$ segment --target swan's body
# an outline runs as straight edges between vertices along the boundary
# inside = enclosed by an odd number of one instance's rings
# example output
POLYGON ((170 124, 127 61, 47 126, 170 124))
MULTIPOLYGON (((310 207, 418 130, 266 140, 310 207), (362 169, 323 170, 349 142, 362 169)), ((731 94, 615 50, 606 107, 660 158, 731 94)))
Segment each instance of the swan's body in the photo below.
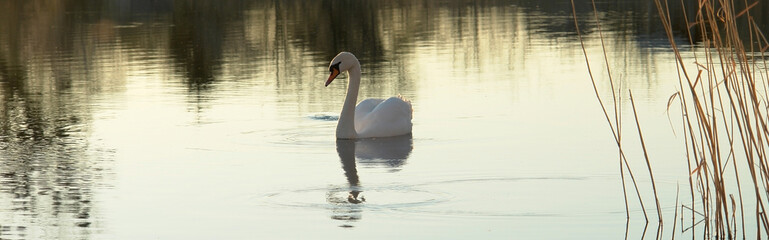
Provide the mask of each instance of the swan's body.
POLYGON ((329 69, 332 73, 326 83, 326 87, 342 72, 348 72, 349 80, 347 93, 336 130, 336 138, 341 139, 372 138, 377 137, 389 137, 410 134, 412 127, 412 107, 410 102, 400 97, 391 97, 387 99, 377 99, 371 98, 363 100, 356 107, 357 98, 360 85, 361 70, 359 61, 353 54, 346 52, 341 52, 331 62, 329 69))

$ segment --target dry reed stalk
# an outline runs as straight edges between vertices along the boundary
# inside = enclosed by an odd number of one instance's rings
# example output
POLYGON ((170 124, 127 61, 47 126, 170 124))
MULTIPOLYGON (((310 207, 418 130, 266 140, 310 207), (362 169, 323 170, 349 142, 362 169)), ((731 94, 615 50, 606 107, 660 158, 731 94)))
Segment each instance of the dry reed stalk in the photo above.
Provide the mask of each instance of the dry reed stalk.
MULTIPOLYGON (((684 105, 685 97, 680 91, 672 95, 668 102, 668 110, 670 106, 674 96, 678 96, 680 99, 680 106, 682 110, 681 118, 685 120, 682 123, 683 129, 687 129, 687 125, 691 130, 691 122, 684 116, 688 116, 688 106, 684 105)), ((692 179, 692 174, 689 173, 688 180, 691 196, 691 201, 690 203, 691 207, 692 224, 695 224, 695 212, 694 208, 695 206, 694 183, 692 179)), ((692 158, 690 154, 689 144, 690 138, 684 137, 688 172, 693 173, 692 164, 691 166, 692 160, 697 161, 696 157, 692 158)), ((686 26, 690 26, 685 5, 683 0, 679 0, 682 7, 683 15, 686 26)), ((663 18, 661 19, 666 28, 670 26, 669 18, 663 18)), ((687 31, 688 39, 691 45, 695 45, 693 39, 689 31, 687 31)), ((683 89, 683 81, 679 81, 679 89, 683 89)), ((696 60, 697 56, 696 51, 692 51, 696 60)), ((679 79, 681 79, 681 72, 677 71, 679 79)), ((680 66, 680 62, 676 62, 676 66, 680 66)), ((691 136, 691 141, 694 142, 693 136, 691 136)), ((683 214, 682 216, 682 225, 683 223, 683 214)), ((698 78, 700 73, 703 71, 699 71, 698 78)), ((694 234, 691 235, 694 239, 694 234)))
POLYGON ((646 221, 648 224, 648 216, 634 175, 628 164, 627 159, 622 148, 621 137, 621 120, 620 107, 615 92, 616 91, 611 73, 610 67, 603 38, 595 4, 595 1, 591 0, 594 12, 594 15, 598 30, 604 55, 604 59, 606 64, 610 84, 612 91, 612 104, 614 108, 614 122, 610 117, 603 99, 601 96, 591 69, 587 51, 582 37, 576 12, 576 8, 573 0, 571 0, 573 16, 576 30, 585 59, 585 61, 595 95, 600 105, 618 148, 620 169, 627 218, 629 219, 630 214, 627 197, 627 193, 624 172, 626 169, 630 177, 633 185, 646 221))
MULTIPOLYGON (((679 193, 679 188, 677 183, 676 186, 676 197, 674 207, 674 213, 673 222, 672 226, 673 226, 672 232, 675 233, 676 225, 676 221, 678 216, 677 205, 678 207, 679 193)), ((675 234, 672 234, 671 239, 672 240, 676 239, 675 238, 675 234)))
POLYGON ((656 186, 652 169, 647 150, 641 129, 641 128, 636 109, 635 102, 633 98, 632 91, 629 92, 630 101, 632 106, 633 114, 638 132, 638 135, 648 170, 651 181, 653 191, 658 215, 659 222, 662 223, 663 219, 656 186))
MULTIPOLYGON (((693 229, 703 221, 702 238, 733 239, 740 235, 746 240, 745 198, 752 197, 755 202, 756 239, 769 232, 769 220, 765 210, 769 195, 769 125, 769 105, 766 98, 769 94, 769 68, 763 54, 769 47, 769 42, 752 17, 750 9, 758 5, 757 1, 743 0, 744 9, 736 9, 734 0, 698 0, 694 21, 690 23, 684 2, 680 0, 689 42, 694 47, 698 41, 705 47, 703 58, 699 58, 696 48, 691 48, 695 61, 696 76, 690 75, 674 36, 667 0, 655 0, 654 2, 670 44, 678 71, 679 90, 668 100, 668 110, 676 98, 680 103, 683 135, 688 172, 690 207, 681 204, 682 222, 684 209, 691 210, 692 227, 682 228, 682 232, 693 229), (740 169, 748 169, 753 190, 752 196, 744 195, 740 169), (748 46, 743 43, 738 21, 742 17, 747 23, 748 46), (757 48, 763 65, 763 72, 755 70, 759 69, 755 54, 757 48), (697 36, 692 35, 691 28, 700 31, 697 36), (696 222, 695 215, 701 215, 703 219, 696 222), (697 199, 701 202, 695 205, 697 199)), ((588 60, 587 51, 579 28, 575 4, 571 0, 572 10, 577 31, 594 91, 618 147, 620 168, 626 211, 629 220, 628 198, 624 173, 628 171, 647 222, 648 218, 637 183, 623 150, 621 131, 621 110, 610 68, 595 2, 591 1, 612 92, 613 120, 599 91, 588 60)), ((647 166, 660 222, 657 237, 662 237, 662 214, 652 169, 639 122, 634 99, 630 93, 630 100, 641 146, 647 166)), ((674 231, 678 212, 674 217, 674 231)), ((678 189, 675 200, 678 206, 678 189)))
MULTIPOLYGON (((711 234, 718 238, 734 239, 740 227, 745 239, 745 209, 739 167, 743 165, 749 170, 754 189, 757 238, 761 237, 761 230, 769 230, 765 207, 765 196, 769 199, 769 166, 766 153, 769 130, 766 123, 767 109, 765 97, 767 93, 767 74, 757 78, 755 70, 757 64, 746 50, 754 51, 754 35, 766 41, 750 15, 750 9, 756 6, 757 2, 750 3, 744 1, 745 8, 737 12, 734 2, 729 0, 711 1, 699 0, 696 18, 693 24, 689 24, 685 10, 684 15, 687 26, 698 27, 700 34, 699 39, 707 48, 703 65, 695 55, 699 69, 696 79, 690 78, 673 36, 666 1, 654 0, 675 56, 679 70, 679 91, 677 95, 681 104, 684 127, 687 160, 690 172, 689 178, 692 201, 692 219, 694 223, 694 200, 695 190, 692 175, 697 179, 697 191, 702 202, 702 212, 706 220, 703 233, 705 238, 710 238, 711 234), (741 39, 737 21, 741 16, 747 19, 750 46, 746 47, 741 39), (740 220, 736 216, 738 202, 729 191, 736 191, 739 199, 740 220), (727 164, 731 158, 734 176, 727 175, 727 164), (741 159, 735 151, 735 147, 740 148, 745 159, 741 159), (723 144, 719 134, 725 133, 728 144, 723 144), (758 84, 763 86, 763 95, 759 94, 758 84), (726 189, 732 183, 736 183, 736 189, 726 189), (690 115, 689 106, 693 107, 694 116, 690 115), (735 141, 735 135, 739 135, 739 141, 735 141), (728 151, 722 151, 722 147, 727 147, 728 151), (693 161, 697 165, 691 170, 693 161), (724 161, 723 154, 728 153, 724 161)), ((761 50, 760 55, 767 49, 759 42, 757 48, 761 50)), ((692 46, 694 42, 691 33, 687 32, 692 46)))

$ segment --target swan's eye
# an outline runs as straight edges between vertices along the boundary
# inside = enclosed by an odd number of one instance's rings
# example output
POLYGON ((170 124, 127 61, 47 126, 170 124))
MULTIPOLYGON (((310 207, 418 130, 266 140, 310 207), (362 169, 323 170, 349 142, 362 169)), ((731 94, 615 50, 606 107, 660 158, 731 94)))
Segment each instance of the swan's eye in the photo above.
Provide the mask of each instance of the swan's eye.
POLYGON ((335 71, 333 70, 339 71, 339 66, 341 63, 342 62, 337 62, 339 63, 333 64, 329 67, 329 71, 331 72, 335 71))

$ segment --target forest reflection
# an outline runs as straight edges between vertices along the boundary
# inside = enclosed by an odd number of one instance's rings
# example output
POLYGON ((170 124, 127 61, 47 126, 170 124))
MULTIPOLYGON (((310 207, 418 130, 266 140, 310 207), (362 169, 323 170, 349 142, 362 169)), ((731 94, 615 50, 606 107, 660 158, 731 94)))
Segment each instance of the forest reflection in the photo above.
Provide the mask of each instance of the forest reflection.
MULTIPOLYGON (((29 1, 0 1, 0 209, 0 219, 15 219, 20 222, 0 222, 2 226, 44 224, 66 227, 90 228, 92 191, 108 173, 111 149, 91 140, 93 114, 99 110, 95 102, 125 90, 128 81, 159 79, 162 83, 185 89, 192 104, 199 108, 219 95, 247 85, 268 86, 278 98, 306 111, 321 111, 321 105, 344 94, 344 87, 332 88, 330 94, 299 94, 299 90, 321 88, 328 61, 341 50, 353 52, 361 59, 368 83, 361 88, 363 95, 376 96, 416 92, 417 85, 408 68, 414 54, 444 54, 452 56, 458 71, 478 69, 490 61, 514 70, 522 60, 519 49, 535 44, 530 38, 547 39, 549 45, 577 44, 569 1, 554 0, 538 1, 481 0, 433 1, 428 0, 342 1, 235 1, 147 0, 136 1, 34 0, 29 1), (437 45, 436 52, 416 53, 423 45, 437 45), (33 217, 57 221, 68 219, 64 224, 32 221, 33 217)), ((668 46, 652 1, 601 1, 598 6, 603 25, 612 35, 614 49, 624 49, 619 53, 668 46)), ((592 9, 588 0, 579 0, 576 8, 579 19, 592 19, 592 9)), ((687 27, 681 15, 672 14, 678 38, 685 39, 687 27)), ((582 28, 588 36, 597 30, 592 21, 584 21, 582 28)), ((757 13, 756 21, 767 27, 769 17, 757 13)), ((671 1, 671 12, 684 12, 678 1, 671 1)), ((759 13, 769 12, 769 4, 759 4, 754 10, 759 13)), ((386 162, 394 168, 404 161, 386 162)), ((0 238, 23 232, 0 233, 0 238)))
MULTIPOLYGON (((162 1, 133 1, 129 3, 118 1, 32 1, 3 3, 0 72, 3 81, 9 86, 41 77, 31 76, 39 73, 33 66, 44 64, 50 66, 54 76, 46 83, 64 87, 85 77, 91 79, 89 90, 99 92, 101 87, 116 88, 104 74, 119 74, 127 69, 113 69, 125 64, 115 55, 128 54, 137 66, 163 70, 174 69, 171 74, 183 77, 191 90, 205 89, 221 80, 252 80, 256 77, 266 77, 279 83, 303 85, 324 70, 320 67, 341 50, 356 52, 371 76, 402 74, 386 64, 400 64, 420 43, 454 45, 445 49, 460 48, 476 49, 474 56, 464 56, 466 68, 476 68, 481 54, 510 54, 493 50, 504 49, 510 41, 499 41, 495 38, 522 35, 544 35, 559 42, 575 42, 574 29, 568 1, 389 1, 173 1, 162 1)), ((665 46, 663 31, 657 22, 655 5, 649 1, 615 1, 599 3, 603 22, 608 31, 643 44, 665 46)), ((590 19, 592 9, 587 1, 576 1, 579 18, 590 19)), ((384 82, 375 77, 371 80, 378 84, 389 84, 394 87, 410 85, 405 76, 399 76, 400 82, 384 82)), ((686 37, 683 21, 674 19, 678 28, 682 38, 686 37)), ((582 29, 588 34, 595 31, 595 26, 588 20, 582 29)), ((679 7, 670 11, 684 11, 679 7)))

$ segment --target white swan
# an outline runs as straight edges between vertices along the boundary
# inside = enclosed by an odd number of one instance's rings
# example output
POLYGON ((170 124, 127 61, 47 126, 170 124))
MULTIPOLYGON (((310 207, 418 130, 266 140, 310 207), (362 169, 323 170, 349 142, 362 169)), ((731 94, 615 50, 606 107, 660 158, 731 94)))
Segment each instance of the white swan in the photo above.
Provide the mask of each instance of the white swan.
POLYGON ((412 107, 410 102, 400 97, 391 97, 387 99, 365 99, 355 106, 357 99, 360 84, 361 70, 359 61, 354 55, 348 52, 340 52, 330 63, 329 70, 331 73, 325 84, 327 86, 342 72, 348 72, 349 80, 347 93, 339 119, 336 131, 336 138, 341 139, 372 138, 377 137, 389 137, 410 134, 412 129, 412 107))

